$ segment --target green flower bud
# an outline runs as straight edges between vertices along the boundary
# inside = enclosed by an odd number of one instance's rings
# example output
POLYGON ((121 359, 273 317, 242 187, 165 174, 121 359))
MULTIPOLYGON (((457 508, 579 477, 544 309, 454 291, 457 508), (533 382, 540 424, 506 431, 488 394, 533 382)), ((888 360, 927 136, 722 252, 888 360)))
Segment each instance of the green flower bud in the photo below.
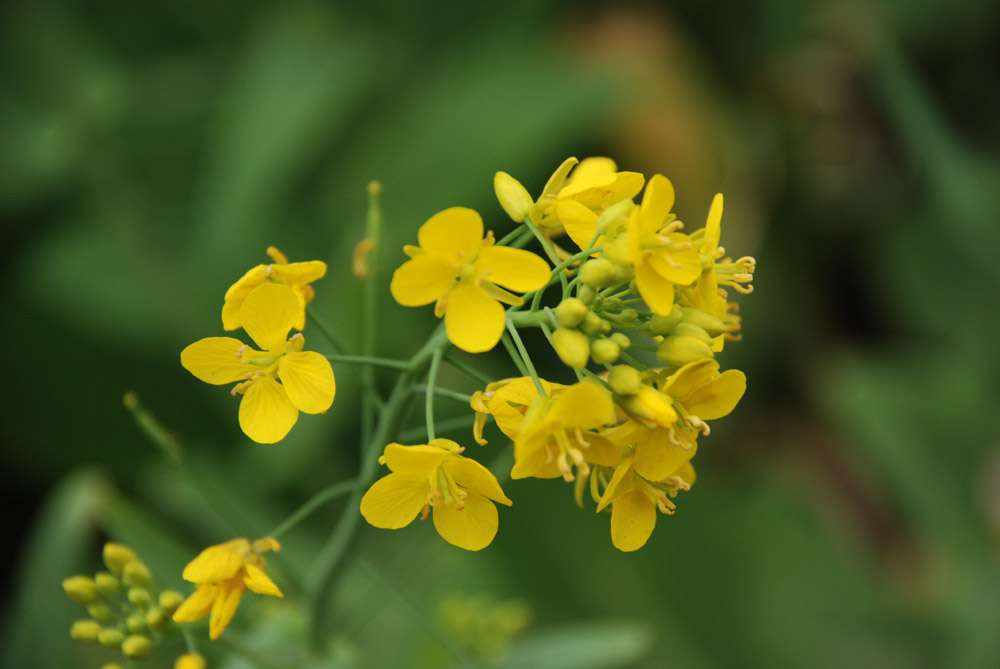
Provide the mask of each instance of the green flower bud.
POLYGON ((121 544, 110 542, 104 545, 103 554, 103 559, 109 570, 116 576, 121 576, 126 564, 133 561, 137 561, 139 559, 132 550, 121 544))
POLYGON ((124 566, 122 580, 126 586, 149 587, 152 583, 152 576, 148 568, 145 564, 138 560, 132 560, 124 566))
POLYGON ((114 662, 110 662, 112 663, 107 663, 99 669, 125 669, 120 663, 114 662))
POLYGON ((99 623, 90 619, 76 620, 72 625, 70 631, 70 635, 73 640, 80 642, 96 642, 101 628, 99 623))
POLYGON ((553 346, 563 363, 575 369, 584 368, 587 364, 590 352, 590 348, 587 337, 578 330, 567 328, 558 328, 553 332, 552 339, 553 346))
POLYGON ((171 616, 180 606, 183 602, 185 598, 182 594, 174 590, 167 590, 161 591, 159 598, 159 606, 167 616, 171 616))
POLYGON ((701 309, 693 307, 681 308, 683 315, 683 323, 690 323, 698 326, 705 330, 709 336, 713 338, 725 333, 727 330, 726 326, 721 319, 701 309))
POLYGON ((119 648, 126 637, 124 635, 118 628, 102 628, 99 632, 97 638, 98 642, 103 645, 110 648, 119 648))
POLYGON ((622 200, 612 205, 602 212, 598 220, 598 228, 603 234, 613 230, 625 221, 635 207, 635 203, 630 200, 622 200))
POLYGON ((689 322, 680 322, 670 333, 670 337, 679 336, 684 336, 693 337, 701 340, 710 346, 712 343, 712 339, 706 331, 699 326, 689 322))
POLYGON ((88 614, 95 620, 102 622, 109 622, 113 620, 114 616, 110 608, 104 602, 97 602, 88 606, 88 614))
POLYGON ((603 257, 588 260, 582 264, 579 270, 578 275, 582 283, 586 286, 593 288, 603 288, 610 284, 615 274, 615 264, 603 257))
POLYGON ((111 573, 102 571, 95 574, 94 580, 98 591, 103 595, 107 596, 111 596, 120 592, 121 588, 121 581, 111 573))
POLYGON ((133 605, 144 609, 152 604, 152 598, 151 594, 147 589, 139 587, 133 587, 128 590, 127 597, 128 599, 133 605))
POLYGON ((583 321, 588 312, 586 304, 578 298, 570 297, 565 299, 555 308, 554 312, 560 324, 566 327, 576 327, 583 321))
POLYGON ((580 329, 587 334, 595 334, 600 331, 604 320, 592 312, 588 312, 580 325, 580 329))
POLYGON ((123 654, 128 658, 133 659, 146 658, 152 651, 153 645, 150 639, 143 635, 131 635, 122 642, 121 647, 123 654))
POLYGON ((604 300, 602 304, 603 309, 607 311, 616 311, 622 307, 622 301, 620 297, 611 297, 604 300))
POLYGON ((683 320, 684 315, 680 308, 675 305, 670 314, 665 316, 658 314, 653 315, 646 324, 647 329, 654 335, 662 335, 670 331, 679 323, 683 320))
POLYGON ((587 305, 592 305, 597 296, 597 291, 590 286, 584 285, 578 290, 578 297, 587 305))
POLYGON ((126 620, 126 627, 130 633, 140 633, 146 631, 147 626, 144 614, 138 613, 132 613, 126 620))
POLYGON ((78 603, 86 605, 94 602, 98 600, 100 596, 95 583, 91 577, 82 575, 78 575, 63 580, 62 585, 64 590, 69 598, 78 603))
POLYGON ((522 184, 507 173, 498 171, 494 178, 494 186, 496 195, 501 206, 514 222, 521 223, 526 219, 530 208, 533 204, 531 196, 522 184))
POLYGON ((618 315, 618 319, 623 322, 630 322, 636 320, 638 317, 638 313, 635 309, 627 308, 622 310, 618 315))
POLYGON ((150 628, 157 629, 162 627, 166 624, 168 619, 160 608, 156 607, 153 607, 146 611, 145 618, 145 622, 150 628))
POLYGON ((637 394, 641 386, 641 373, 636 369, 627 365, 618 365, 611 370, 608 377, 608 381, 613 392, 618 395, 629 396, 637 394))
POLYGON ((658 345, 657 358, 664 363, 673 367, 679 367, 690 362, 702 359, 710 359, 715 356, 709 345, 700 339, 688 336, 674 336, 666 338, 658 345))
POLYGON ((610 364, 616 361, 620 354, 620 349, 618 345, 610 339, 605 338, 596 340, 591 345, 591 356, 594 361, 599 364, 610 364))
POLYGON ((606 320, 601 319, 599 328, 599 332, 603 334, 610 332, 612 328, 612 323, 606 320))
POLYGON ((628 349, 631 345, 631 341, 628 336, 621 332, 617 332, 610 335, 610 339, 612 339, 619 347, 623 351, 628 349))

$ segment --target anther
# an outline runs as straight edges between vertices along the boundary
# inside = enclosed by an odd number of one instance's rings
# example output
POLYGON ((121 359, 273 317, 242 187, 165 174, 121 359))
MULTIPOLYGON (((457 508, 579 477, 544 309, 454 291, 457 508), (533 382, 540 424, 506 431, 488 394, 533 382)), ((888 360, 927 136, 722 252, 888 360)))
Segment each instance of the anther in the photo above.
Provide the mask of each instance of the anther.
POLYGON ((249 348, 249 345, 245 344, 243 344, 238 350, 235 355, 236 359, 241 359, 243 354, 245 350, 249 348))

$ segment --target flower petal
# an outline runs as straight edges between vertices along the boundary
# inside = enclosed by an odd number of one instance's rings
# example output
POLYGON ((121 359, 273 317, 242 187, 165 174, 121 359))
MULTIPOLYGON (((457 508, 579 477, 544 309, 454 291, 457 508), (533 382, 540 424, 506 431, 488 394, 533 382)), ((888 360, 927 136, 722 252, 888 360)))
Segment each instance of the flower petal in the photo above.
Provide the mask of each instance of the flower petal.
POLYGON ((181 353, 181 365, 201 381, 215 385, 221 385, 245 379, 250 368, 240 360, 238 353, 244 345, 241 341, 228 337, 212 337, 202 339, 186 347, 181 353))
POLYGON ((472 353, 484 352, 493 348, 499 341, 504 330, 505 314, 503 307, 472 282, 460 281, 449 296, 445 317, 446 330, 450 341, 460 349, 472 353))
POLYGON ((199 585, 194 593, 189 596, 174 613, 172 618, 177 623, 192 622, 201 618, 208 614, 220 589, 214 585, 199 585))
POLYGON ((245 565, 246 573, 243 579, 243 583, 252 591, 260 594, 283 597, 283 595, 278 587, 262 569, 252 564, 245 565))
POLYGON ((690 412, 705 420, 720 418, 729 414, 735 407, 746 391, 746 376, 741 370, 730 369, 722 373, 718 378, 694 392, 685 403, 685 408, 690 412))
POLYGON ((457 484, 461 487, 480 494, 489 499, 509 506, 513 503, 504 493, 495 476, 484 466, 478 462, 455 454, 444 465, 446 469, 452 476, 457 484))
MULTIPOLYGON (((693 248, 681 251, 669 251, 665 248, 655 252, 646 260, 654 270, 666 279, 684 285, 690 285, 702 275, 700 256, 693 248)), ((671 237, 680 237, 675 242, 679 244, 689 243, 686 237, 675 232, 671 237)))
POLYGON ((697 450, 696 446, 686 449, 671 442, 668 429, 656 429, 647 431, 637 442, 634 465, 636 473, 650 481, 661 481, 671 476, 676 475, 681 467, 693 458, 697 450))
POLYGON ((611 531, 612 541, 615 547, 624 552, 634 551, 642 547, 648 540, 655 526, 657 512, 655 503, 638 488, 633 488, 630 492, 618 498, 612 506, 611 531))
POLYGON ((401 474, 428 477, 450 455, 449 451, 441 447, 430 445, 418 445, 408 446, 396 443, 388 444, 378 462, 388 466, 391 471, 401 474))
POLYGON ((228 331, 240 328, 239 312, 247 296, 258 286, 266 282, 270 271, 267 265, 260 264, 249 270, 235 283, 229 288, 225 294, 222 314, 223 328, 228 331))
POLYGON ((625 460, 617 466, 614 473, 598 503, 596 511, 600 512, 608 505, 633 488, 633 470, 632 461, 630 458, 625 460))
POLYGON ((713 199, 704 229, 704 233, 703 244, 701 250, 705 253, 710 254, 715 251, 719 244, 721 233, 721 219, 723 211, 723 194, 717 193, 713 199))
POLYGON ((212 607, 209 629, 210 639, 216 640, 226 628, 235 614, 242 596, 242 589, 235 583, 231 582, 223 586, 212 607))
POLYGON ((660 174, 656 174, 647 183, 646 188, 640 208, 641 226, 642 230, 647 233, 656 233, 670 213, 675 201, 675 192, 670 180, 660 174))
POLYGON ((247 389, 241 402, 239 410, 239 421, 241 427, 248 437, 259 443, 275 443, 285 437, 297 421, 298 411, 291 402, 285 389, 271 375, 254 381, 247 389))
POLYGON ((417 476, 392 473, 375 482, 362 498, 359 511, 369 524, 384 529, 399 529, 411 523, 424 507, 430 490, 427 476, 417 476))
POLYGON ((520 293, 537 290, 547 283, 551 274, 549 265, 544 259, 532 252, 520 249, 494 246, 482 249, 475 264, 483 277, 491 282, 520 293))
POLYGON ((421 306, 435 301, 450 291, 455 283, 459 270, 442 255, 434 253, 423 253, 414 257, 395 270, 390 285, 390 291, 394 299, 403 306, 421 306))
MULTIPOLYGON (((233 544, 227 543, 206 548, 184 568, 182 576, 185 580, 200 584, 206 584, 219 583, 235 576, 244 563, 244 559, 233 544)), ((242 540, 244 551, 249 550, 249 542, 242 540)))
POLYGON ((615 422, 615 409, 610 393, 595 383, 583 381, 569 387, 556 395, 547 416, 565 428, 591 429, 615 422))
POLYGON ((305 285, 313 282, 323 277, 327 270, 327 264, 321 261, 307 261, 285 264, 276 263, 271 266, 272 276, 278 281, 287 285, 305 285))
POLYGON ((669 315, 674 303, 674 292, 673 283, 656 272, 649 263, 643 262, 636 265, 636 285, 642 298, 653 312, 662 315, 669 315))
POLYGON ((463 207, 452 207, 434 215, 423 224, 417 233, 420 247, 431 253, 444 255, 447 259, 468 262, 474 259, 483 239, 483 222, 481 216, 474 210, 463 207))
POLYGON ((329 409, 333 402, 336 390, 335 378, 329 361, 319 353, 309 351, 288 353, 278 361, 278 375, 291 403, 300 411, 311 414, 322 413, 329 409))
POLYGON ((588 207, 573 199, 563 199, 556 202, 556 214, 562 223, 566 232, 581 250, 586 250, 597 230, 599 216, 588 207))
POLYGON ((498 529, 498 514, 494 503, 477 493, 469 490, 463 509, 457 509, 451 504, 439 504, 435 506, 432 513, 434 525, 441 536, 451 544, 470 551, 477 551, 489 545, 495 536, 498 529))
POLYGON ((255 288, 245 300, 241 309, 239 318, 244 329, 260 348, 266 351, 278 351, 282 349, 289 331, 301 316, 301 307, 298 298, 290 287, 276 283, 266 283, 255 288))

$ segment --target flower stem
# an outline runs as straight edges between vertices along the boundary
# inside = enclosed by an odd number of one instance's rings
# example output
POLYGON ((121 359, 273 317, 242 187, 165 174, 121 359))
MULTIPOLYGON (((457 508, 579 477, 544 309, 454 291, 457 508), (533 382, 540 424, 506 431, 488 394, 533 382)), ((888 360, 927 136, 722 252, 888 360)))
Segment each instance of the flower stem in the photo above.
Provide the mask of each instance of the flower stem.
POLYGON ((338 355, 328 354, 325 357, 332 362, 354 363, 371 366, 379 366, 401 370, 406 369, 409 361, 396 360, 366 355, 338 355))
POLYGON ((518 351, 526 369, 535 384, 540 396, 545 397, 546 393, 542 385, 528 353, 512 320, 507 319, 507 329, 518 351))
POLYGON ((453 353, 449 352, 444 356, 444 361, 473 380, 484 386, 492 382, 494 380, 483 374, 477 370, 469 366, 457 358, 453 353))
MULTIPOLYGON (((374 355, 375 339, 375 328, 377 316, 377 295, 375 282, 379 275, 379 261, 381 226, 380 196, 382 187, 379 182, 373 181, 368 184, 369 197, 366 224, 366 238, 372 242, 366 258, 367 274, 362 286, 361 351, 363 356, 370 357, 374 355)), ((361 379, 363 387, 368 391, 362 398, 361 416, 362 422, 362 443, 367 442, 371 435, 374 424, 376 411, 382 409, 382 402, 373 402, 372 397, 379 397, 375 386, 374 369, 371 365, 361 369, 361 379)))
POLYGON ((471 396, 466 394, 461 393, 447 389, 434 387, 433 389, 428 385, 415 385, 411 387, 411 391, 419 393, 432 393, 438 396, 445 397, 467 404, 471 401, 471 396))
POLYGON ((359 485, 357 479, 350 479, 328 486, 319 492, 301 506, 284 521, 269 532, 263 536, 277 538, 290 530, 324 504, 354 490, 359 485))
POLYGON ((433 352, 426 385, 427 391, 425 395, 425 418, 429 443, 435 439, 433 402, 434 402, 437 375, 442 357, 442 351, 436 348, 433 352))

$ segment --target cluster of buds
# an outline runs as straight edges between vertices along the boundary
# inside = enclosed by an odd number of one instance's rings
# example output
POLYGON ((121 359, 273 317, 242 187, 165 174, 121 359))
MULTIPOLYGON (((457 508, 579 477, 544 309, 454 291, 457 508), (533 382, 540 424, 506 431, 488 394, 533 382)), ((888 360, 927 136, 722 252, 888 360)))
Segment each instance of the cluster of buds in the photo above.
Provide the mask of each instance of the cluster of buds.
MULTIPOLYGON (((173 590, 158 591, 154 588, 152 575, 149 569, 130 548, 118 543, 106 543, 103 550, 103 559, 107 568, 92 575, 78 575, 65 579, 62 584, 65 592, 73 601, 86 607, 88 617, 74 621, 70 631, 71 637, 78 642, 95 643, 120 651, 127 660, 147 658, 163 633, 172 623, 170 618, 185 599, 182 594, 173 590)), ((117 663, 111 663, 108 667, 116 667, 117 663)))

